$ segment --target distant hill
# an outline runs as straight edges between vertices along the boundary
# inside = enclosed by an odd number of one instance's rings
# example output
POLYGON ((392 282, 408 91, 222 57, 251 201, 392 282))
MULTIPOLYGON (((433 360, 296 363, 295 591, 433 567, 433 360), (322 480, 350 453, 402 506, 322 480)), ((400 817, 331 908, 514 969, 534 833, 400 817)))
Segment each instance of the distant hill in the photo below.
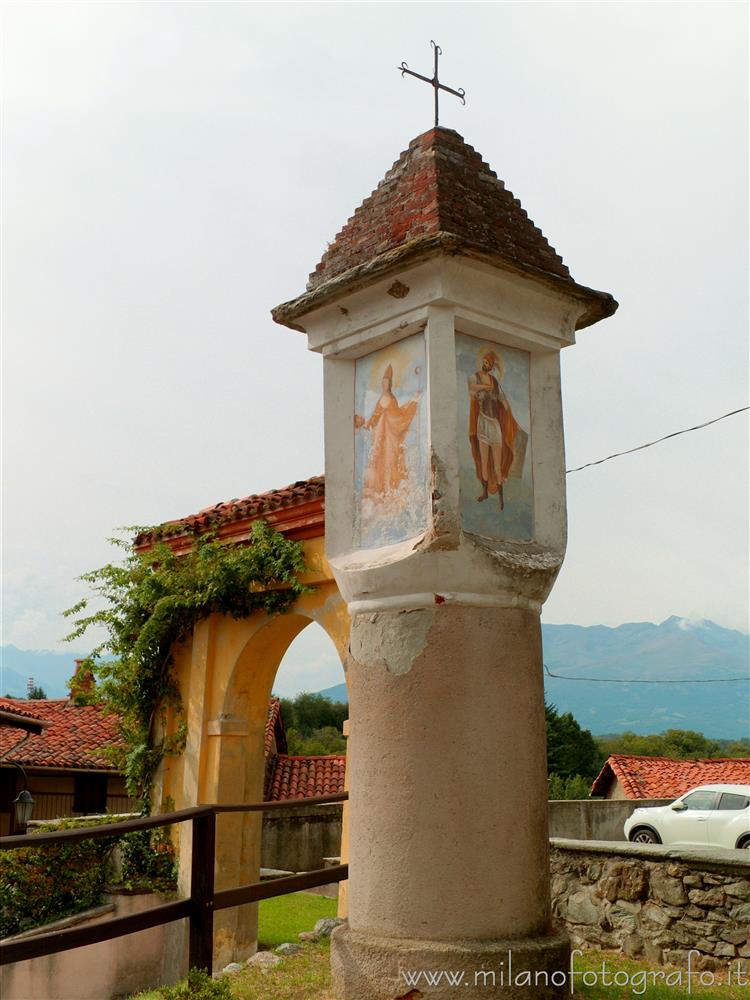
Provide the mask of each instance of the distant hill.
POLYGON ((321 690, 318 693, 327 698, 332 702, 345 704, 348 703, 348 691, 345 683, 341 683, 341 684, 321 690))
POLYGON ((633 731, 640 734, 657 733, 670 728, 693 729, 713 738, 737 739, 750 736, 750 671, 748 657, 748 636, 707 621, 693 622, 673 616, 658 625, 651 623, 628 623, 613 629, 605 626, 543 625, 544 661, 551 672, 571 677, 658 681, 697 680, 742 677, 748 681, 725 683, 650 684, 604 683, 545 677, 546 698, 562 712, 570 711, 582 726, 597 734, 633 731))
MULTIPOLYGON (((734 739, 750 737, 750 671, 748 663, 748 636, 707 621, 693 622, 673 616, 661 623, 628 623, 615 628, 603 626, 543 625, 544 661, 551 672, 578 678, 602 678, 608 680, 696 680, 747 677, 747 682, 670 684, 601 683, 597 680, 567 680, 545 676, 545 696, 561 712, 570 711, 582 726, 597 734, 614 734, 629 730, 645 735, 672 728, 697 730, 714 739, 734 739)), ((333 701, 347 701, 347 689, 344 683, 319 692, 333 701)))
MULTIPOLYGON (((750 737, 750 669, 748 663, 748 636, 707 621, 693 622, 674 616, 661 623, 628 623, 615 628, 603 626, 543 625, 544 660, 551 673, 590 680, 567 680, 545 676, 546 698, 561 712, 571 711, 580 724, 595 734, 611 734, 631 730, 639 734, 659 733, 669 728, 693 729, 715 739, 737 739, 750 737), (670 684, 601 683, 592 678, 611 680, 716 680, 733 677, 748 677, 747 682, 670 684)), ((25 698, 27 677, 32 676, 50 697, 64 697, 77 653, 21 650, 8 645, 1 647, 0 693, 25 698)), ((334 701, 345 703, 349 700, 345 683, 318 692, 334 701)))
POLYGON ((49 698, 57 698, 66 697, 68 693, 67 685, 75 670, 75 659, 80 658, 85 654, 74 652, 56 652, 44 650, 23 650, 8 644, 0 646, 0 695, 8 695, 18 698, 25 698, 27 690, 27 679, 32 676, 35 684, 42 687, 49 698))

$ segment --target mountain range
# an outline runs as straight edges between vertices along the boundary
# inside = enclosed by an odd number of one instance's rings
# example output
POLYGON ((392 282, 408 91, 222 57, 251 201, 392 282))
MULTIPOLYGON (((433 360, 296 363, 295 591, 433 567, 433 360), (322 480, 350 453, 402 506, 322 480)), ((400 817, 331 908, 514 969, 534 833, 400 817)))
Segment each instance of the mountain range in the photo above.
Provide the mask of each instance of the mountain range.
MULTIPOLYGON (((642 734, 658 733, 670 728, 697 730, 710 738, 737 739, 750 737, 750 671, 748 657, 748 636, 708 621, 692 621, 674 616, 659 624, 647 622, 608 626, 543 625, 546 699, 561 712, 571 712, 581 725, 597 735, 618 733, 627 730, 642 734)), ((23 650, 7 645, 0 647, 0 693, 25 698, 28 676, 51 697, 65 697, 77 653, 23 650)), ((348 700, 344 683, 319 692, 335 701, 348 700)))
MULTIPOLYGON (((750 738, 750 676, 748 636, 706 620, 696 622, 674 616, 659 624, 647 622, 608 626, 542 625, 546 699, 561 712, 571 712, 578 722, 596 735, 613 734, 629 730, 642 735, 661 732, 671 728, 696 730, 711 738, 728 739, 750 738)), ((344 683, 319 692, 332 700, 347 701, 344 683)))

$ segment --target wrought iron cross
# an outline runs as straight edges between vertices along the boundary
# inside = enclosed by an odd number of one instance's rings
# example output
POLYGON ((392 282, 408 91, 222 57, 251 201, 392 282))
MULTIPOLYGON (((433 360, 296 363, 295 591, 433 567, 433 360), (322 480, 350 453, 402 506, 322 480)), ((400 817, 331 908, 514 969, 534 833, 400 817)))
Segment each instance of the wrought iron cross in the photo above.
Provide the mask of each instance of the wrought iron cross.
POLYGON ((465 92, 462 87, 457 90, 449 87, 441 83, 438 78, 438 59, 442 52, 441 47, 431 40, 430 43, 434 51, 434 74, 432 78, 420 74, 408 68, 407 62, 402 62, 401 66, 396 68, 401 70, 402 75, 409 74, 432 85, 434 89, 435 127, 438 127, 439 121, 439 91, 444 90, 452 94, 460 99, 463 105, 465 105, 465 92))

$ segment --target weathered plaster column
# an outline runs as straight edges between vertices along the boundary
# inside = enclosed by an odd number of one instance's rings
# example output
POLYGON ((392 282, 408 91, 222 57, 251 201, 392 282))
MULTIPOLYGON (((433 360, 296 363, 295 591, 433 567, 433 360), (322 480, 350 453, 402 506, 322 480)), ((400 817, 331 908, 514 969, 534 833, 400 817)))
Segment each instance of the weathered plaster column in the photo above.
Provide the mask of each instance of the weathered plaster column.
POLYGON ((559 350, 574 342, 575 330, 613 313, 612 296, 580 286, 502 183, 455 132, 436 128, 415 140, 326 251, 303 296, 274 310, 276 320, 307 333, 309 346, 325 358, 326 540, 328 557, 352 617, 348 672, 351 730, 348 924, 334 935, 332 954, 335 993, 345 1000, 389 1000, 406 996, 455 997, 458 974, 463 998, 494 995, 544 998, 563 995, 568 940, 551 926, 549 895, 546 759, 540 611, 562 563, 567 535, 559 350))

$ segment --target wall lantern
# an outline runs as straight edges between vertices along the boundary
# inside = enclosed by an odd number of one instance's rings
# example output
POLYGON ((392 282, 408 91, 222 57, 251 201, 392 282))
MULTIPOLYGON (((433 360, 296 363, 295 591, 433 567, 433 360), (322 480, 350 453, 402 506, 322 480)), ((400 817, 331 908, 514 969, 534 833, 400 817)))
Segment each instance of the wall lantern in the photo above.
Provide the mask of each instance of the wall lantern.
POLYGON ((26 827, 31 818, 35 801, 28 790, 25 787, 18 795, 14 801, 15 821, 15 826, 25 832, 26 827))

